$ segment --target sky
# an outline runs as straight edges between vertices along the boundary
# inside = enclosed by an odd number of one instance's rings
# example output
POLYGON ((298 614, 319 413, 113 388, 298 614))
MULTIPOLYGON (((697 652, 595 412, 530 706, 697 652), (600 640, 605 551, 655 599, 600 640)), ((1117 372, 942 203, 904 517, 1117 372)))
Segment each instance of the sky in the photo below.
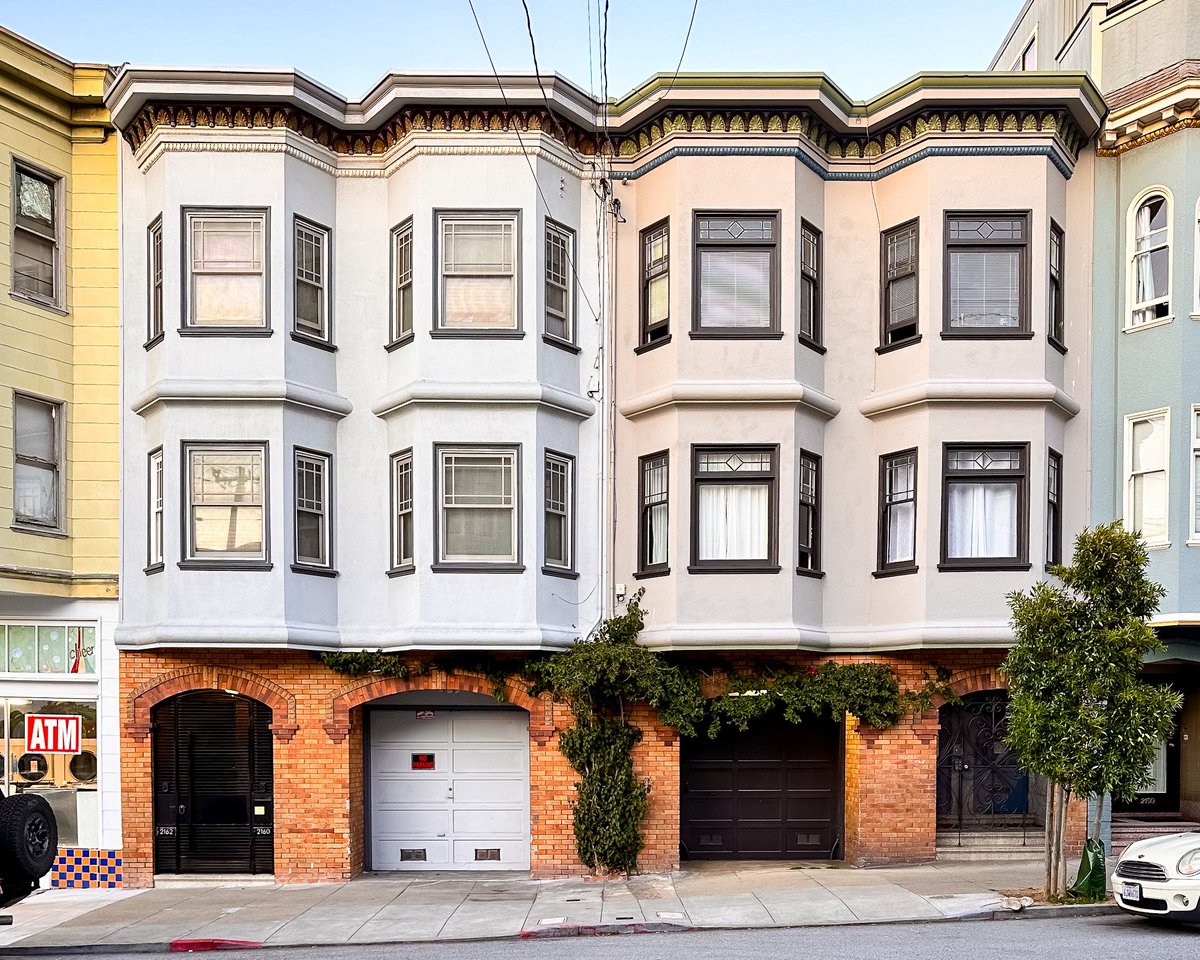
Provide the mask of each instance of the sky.
MULTIPOLYGON (((353 101, 362 98, 388 71, 490 70, 467 0, 288 0, 211 0, 183 3, 171 0, 51 0, 35 3, 0 0, 0 24, 73 61, 164 65, 294 67, 353 101)), ((699 0, 682 70, 824 72, 852 98, 870 98, 920 71, 986 70, 1023 0, 756 0, 699 0)), ((656 72, 674 73, 683 48, 694 0, 608 0, 608 93, 618 99, 656 72)), ((540 70, 557 73, 597 95, 601 86, 597 0, 528 0, 540 70)), ((497 69, 532 72, 533 61, 521 0, 473 0, 497 69)))

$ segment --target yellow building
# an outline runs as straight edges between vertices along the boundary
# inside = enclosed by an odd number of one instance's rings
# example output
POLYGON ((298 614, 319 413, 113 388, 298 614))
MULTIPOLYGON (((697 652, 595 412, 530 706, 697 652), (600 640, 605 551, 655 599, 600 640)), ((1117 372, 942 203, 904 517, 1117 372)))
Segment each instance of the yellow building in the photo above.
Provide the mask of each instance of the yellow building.
POLYGON ((119 875, 120 818, 116 656, 112 638, 117 617, 118 523, 118 239, 117 138, 101 100, 112 71, 105 65, 73 64, 0 27, 0 354, 0 786, 7 792, 36 791, 50 802, 58 819, 60 855, 53 879, 83 885, 113 883, 119 875), (82 751, 71 756, 25 749, 25 717, 32 713, 82 716, 82 751))

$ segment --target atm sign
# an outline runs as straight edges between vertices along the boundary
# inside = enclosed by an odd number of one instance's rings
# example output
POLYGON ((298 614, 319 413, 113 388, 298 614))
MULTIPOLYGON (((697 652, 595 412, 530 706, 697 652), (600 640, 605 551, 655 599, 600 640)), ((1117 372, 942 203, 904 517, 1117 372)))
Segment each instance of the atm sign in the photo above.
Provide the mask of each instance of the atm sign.
POLYGON ((27 714, 26 718, 25 733, 25 751, 47 754, 59 754, 76 755, 82 752, 82 717, 78 715, 47 715, 27 714))

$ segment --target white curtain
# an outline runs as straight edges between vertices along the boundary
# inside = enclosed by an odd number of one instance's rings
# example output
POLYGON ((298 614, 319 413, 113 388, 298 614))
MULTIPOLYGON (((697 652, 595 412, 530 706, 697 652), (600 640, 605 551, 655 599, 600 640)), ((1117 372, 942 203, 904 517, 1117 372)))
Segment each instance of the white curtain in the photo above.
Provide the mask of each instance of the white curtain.
POLYGON ((915 502, 909 501, 890 505, 889 512, 888 537, 886 561, 888 564, 914 560, 915 528, 915 502))
POLYGON ((665 564, 668 560, 667 543, 667 534, 668 514, 667 503, 653 504, 649 509, 649 540, 646 561, 649 565, 665 564))
POLYGON ((952 558, 1009 558, 1017 556, 1017 488, 1014 483, 1005 481, 988 483, 951 483, 948 494, 948 556, 952 558))
POLYGON ((699 487, 699 560, 767 559, 769 555, 768 544, 768 487, 764 484, 704 484, 699 487))
POLYGON ((1137 252, 1135 262, 1135 303, 1143 303, 1156 298, 1155 288, 1154 266, 1150 252, 1144 252, 1151 230, 1151 204, 1145 203, 1137 210, 1135 221, 1135 240, 1137 252))

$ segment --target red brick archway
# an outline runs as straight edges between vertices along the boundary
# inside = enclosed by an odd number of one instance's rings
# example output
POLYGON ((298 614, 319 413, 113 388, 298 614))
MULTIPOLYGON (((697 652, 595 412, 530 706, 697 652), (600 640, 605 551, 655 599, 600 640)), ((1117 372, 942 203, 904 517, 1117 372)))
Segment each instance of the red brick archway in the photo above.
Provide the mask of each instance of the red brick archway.
POLYGON ((282 687, 253 672, 231 667, 206 666, 196 669, 182 669, 159 675, 131 692, 128 698, 127 730, 134 739, 141 741, 147 738, 151 729, 151 712, 156 705, 173 696, 197 690, 227 690, 257 700, 272 709, 272 722, 269 727, 278 741, 289 741, 299 728, 296 716, 296 698, 282 687))

